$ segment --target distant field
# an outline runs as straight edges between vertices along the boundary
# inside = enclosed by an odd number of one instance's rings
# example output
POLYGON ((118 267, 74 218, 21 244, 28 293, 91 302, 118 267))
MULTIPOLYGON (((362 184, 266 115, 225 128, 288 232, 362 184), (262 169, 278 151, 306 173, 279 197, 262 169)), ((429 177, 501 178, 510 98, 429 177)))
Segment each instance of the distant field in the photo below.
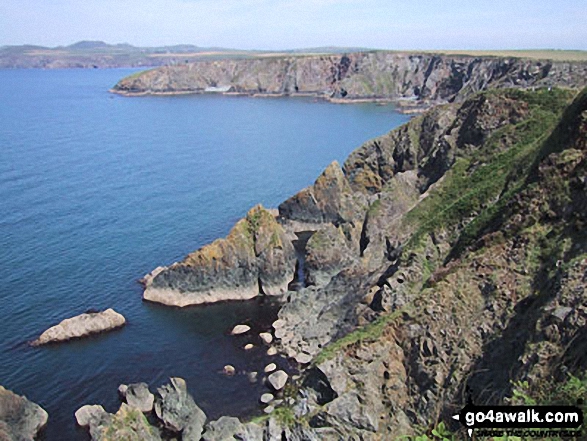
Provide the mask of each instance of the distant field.
POLYGON ((587 61, 587 51, 571 50, 498 50, 494 51, 486 50, 480 51, 470 50, 437 50, 433 51, 418 51, 424 53, 434 53, 450 55, 488 56, 501 57, 510 57, 536 59, 559 61, 587 61))

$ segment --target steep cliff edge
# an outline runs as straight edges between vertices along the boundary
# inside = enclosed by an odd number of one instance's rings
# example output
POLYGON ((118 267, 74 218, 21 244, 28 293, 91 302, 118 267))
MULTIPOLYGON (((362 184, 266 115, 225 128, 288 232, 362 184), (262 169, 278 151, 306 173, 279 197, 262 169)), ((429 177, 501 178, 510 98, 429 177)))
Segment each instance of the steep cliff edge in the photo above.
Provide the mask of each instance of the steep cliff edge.
POLYGON ((246 60, 226 60, 161 67, 122 79, 111 91, 128 95, 221 92, 273 96, 310 95, 332 100, 349 101, 361 99, 394 101, 407 106, 427 106, 440 103, 464 100, 479 91, 491 88, 522 88, 563 86, 580 87, 587 85, 587 62, 561 62, 508 58, 423 54, 409 54, 385 52, 370 52, 342 55, 286 57, 246 60))
MULTIPOLYGON (((567 403, 580 397, 587 384, 586 370, 587 288, 587 88, 582 92, 547 88, 535 91, 495 90, 477 94, 463 102, 438 106, 388 134, 368 142, 351 154, 342 167, 333 162, 313 184, 279 205, 279 218, 266 221, 280 234, 282 246, 294 237, 307 237, 302 251, 307 260, 308 285, 289 293, 273 328, 278 349, 305 367, 300 378, 286 387, 284 401, 268 416, 247 425, 258 440, 328 440, 351 439, 378 440, 429 432, 440 420, 451 425, 450 415, 461 408, 468 392, 476 404, 515 402, 523 394, 543 404, 567 403)), ((250 224, 251 212, 242 223, 250 224)))

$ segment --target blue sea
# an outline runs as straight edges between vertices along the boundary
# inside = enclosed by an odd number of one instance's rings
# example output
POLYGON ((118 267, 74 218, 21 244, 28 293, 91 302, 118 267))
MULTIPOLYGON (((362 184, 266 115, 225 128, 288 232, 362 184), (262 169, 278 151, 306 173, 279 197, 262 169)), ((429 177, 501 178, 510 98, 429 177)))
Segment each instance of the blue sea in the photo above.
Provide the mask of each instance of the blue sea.
POLYGON ((384 133, 408 120, 390 107, 371 104, 337 105, 305 98, 258 98, 203 95, 129 98, 110 94, 108 89, 134 69, 103 70, 0 70, 0 384, 42 405, 50 414, 43 440, 87 439, 85 431, 75 427, 74 411, 85 404, 100 404, 113 413, 120 406, 116 388, 123 383, 146 381, 153 391, 171 376, 183 377, 200 407, 212 418, 223 414, 247 416, 260 412, 258 400, 264 386, 249 383, 244 371, 261 371, 268 358, 260 347, 245 352, 242 347, 250 341, 258 344, 253 335, 234 337, 227 334, 236 323, 253 323, 256 331, 268 328, 275 316, 275 306, 257 301, 241 302, 177 309, 142 302, 138 279, 157 266, 180 260, 188 253, 224 234, 257 202, 271 208, 312 182, 333 159, 342 163, 349 153, 367 140, 384 133), (27 345, 43 331, 65 318, 90 310, 112 308, 127 317, 126 328, 88 339, 36 348, 27 345), (231 363, 239 373, 232 378, 221 375, 222 366, 231 363))

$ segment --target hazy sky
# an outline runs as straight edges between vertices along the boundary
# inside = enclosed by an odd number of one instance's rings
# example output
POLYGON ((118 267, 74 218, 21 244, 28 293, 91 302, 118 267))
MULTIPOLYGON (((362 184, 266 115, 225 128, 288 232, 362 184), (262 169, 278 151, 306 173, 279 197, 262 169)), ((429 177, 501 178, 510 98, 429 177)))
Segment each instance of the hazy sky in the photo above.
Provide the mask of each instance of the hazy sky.
POLYGON ((101 40, 111 43, 125 43, 147 46, 187 43, 202 46, 218 46, 249 49, 282 49, 333 45, 340 46, 357 46, 394 49, 511 49, 532 48, 587 49, 587 0, 437 0, 400 1, 395 0, 113 0, 0 0, 0 45, 16 44, 65 45, 81 40, 101 40))

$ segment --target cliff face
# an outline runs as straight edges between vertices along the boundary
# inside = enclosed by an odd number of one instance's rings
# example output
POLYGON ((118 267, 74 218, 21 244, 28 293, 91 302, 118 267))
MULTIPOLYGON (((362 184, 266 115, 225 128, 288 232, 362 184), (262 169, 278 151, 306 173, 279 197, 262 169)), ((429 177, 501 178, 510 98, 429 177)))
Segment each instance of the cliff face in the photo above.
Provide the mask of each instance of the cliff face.
MULTIPOLYGON (((317 440, 360 439, 370 440, 389 439, 389 435, 418 435, 418 426, 429 430, 442 420, 451 425, 450 415, 461 409, 468 391, 476 404, 514 402, 522 393, 544 404, 567 403, 577 399, 568 384, 570 378, 586 380, 587 277, 587 92, 544 88, 535 92, 511 90, 482 92, 465 101, 437 107, 384 136, 368 142, 351 154, 342 168, 333 162, 314 183, 280 205, 277 221, 267 218, 272 231, 278 231, 283 250, 288 239, 310 236, 303 247, 307 286, 289 293, 276 321, 274 335, 281 352, 296 360, 313 360, 287 389, 284 403, 261 423, 247 423, 254 439, 317 440)), ((243 247, 251 263, 258 254, 252 241, 243 247)), ((179 266, 196 262, 204 248, 179 266)))
POLYGON ((221 90, 236 93, 268 95, 313 95, 329 99, 351 100, 356 99, 381 99, 399 101, 406 105, 415 103, 426 104, 460 101, 483 89, 513 87, 526 88, 544 86, 562 86, 581 87, 587 85, 587 62, 559 62, 489 57, 447 56, 427 54, 406 54, 383 52, 368 53, 354 53, 346 55, 287 57, 247 60, 227 60, 162 67, 123 79, 112 90, 118 94, 198 93, 221 90))

